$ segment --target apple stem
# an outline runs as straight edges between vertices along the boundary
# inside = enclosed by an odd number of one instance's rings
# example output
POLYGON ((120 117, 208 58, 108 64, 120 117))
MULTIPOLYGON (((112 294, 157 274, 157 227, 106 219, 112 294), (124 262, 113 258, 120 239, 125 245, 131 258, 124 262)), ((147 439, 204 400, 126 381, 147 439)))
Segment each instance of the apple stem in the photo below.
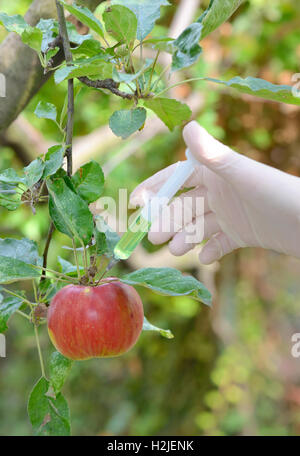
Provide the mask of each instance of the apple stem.
POLYGON ((87 254, 85 246, 83 243, 84 242, 81 242, 83 249, 83 260, 85 272, 88 276, 88 265, 87 254))
POLYGON ((32 307, 33 304, 28 300, 22 296, 5 288, 1 287, 1 290, 7 293, 20 299, 31 307, 32 307))
POLYGON ((38 304, 37 288, 36 287, 35 281, 33 279, 32 283, 33 283, 34 296, 36 304, 38 304))
POLYGON ((23 312, 19 310, 16 310, 16 313, 20 315, 24 318, 25 318, 30 321, 31 321, 31 320, 30 316, 23 312))
POLYGON ((45 371, 43 358, 41 349, 39 337, 38 333, 38 329, 36 324, 34 324, 34 329, 36 341, 38 352, 40 363, 42 375, 43 377, 47 377, 45 375, 45 371))
MULTIPOLYGON (((63 278, 69 281, 70 282, 74 281, 77 282, 77 279, 71 277, 57 271, 47 268, 45 268, 41 266, 32 265, 30 266, 36 269, 42 269, 43 271, 52 273, 56 275, 61 278, 63 278)), ((46 277, 45 273, 44 275, 43 273, 42 277, 46 277)))
POLYGON ((74 257, 77 269, 78 280, 80 280, 81 275, 80 274, 79 264, 78 259, 76 247, 74 239, 72 237, 72 243, 73 247, 74 257))

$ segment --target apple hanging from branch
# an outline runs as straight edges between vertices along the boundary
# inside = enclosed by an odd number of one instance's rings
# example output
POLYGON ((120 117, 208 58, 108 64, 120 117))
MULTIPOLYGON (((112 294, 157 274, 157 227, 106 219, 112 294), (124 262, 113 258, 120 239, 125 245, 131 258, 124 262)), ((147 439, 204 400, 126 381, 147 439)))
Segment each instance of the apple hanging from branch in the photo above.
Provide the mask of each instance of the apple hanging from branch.
POLYGON ((142 302, 136 290, 131 286, 120 282, 112 278, 106 278, 104 282, 98 286, 91 286, 69 285, 61 289, 53 298, 48 313, 48 331, 53 344, 62 355, 73 360, 84 360, 95 357, 114 357, 124 353, 134 346, 138 339, 142 330, 144 315, 142 302))

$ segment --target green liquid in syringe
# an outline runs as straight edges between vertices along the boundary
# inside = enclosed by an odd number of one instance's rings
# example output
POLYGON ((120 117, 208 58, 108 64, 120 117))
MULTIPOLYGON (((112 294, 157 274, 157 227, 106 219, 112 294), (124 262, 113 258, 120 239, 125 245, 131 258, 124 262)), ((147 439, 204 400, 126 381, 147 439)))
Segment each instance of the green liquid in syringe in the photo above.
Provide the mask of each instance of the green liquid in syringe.
POLYGON ((122 236, 120 240, 117 244, 114 249, 114 255, 116 259, 124 260, 129 258, 134 250, 146 235, 150 229, 151 223, 147 220, 140 214, 135 221, 130 225, 127 232, 122 236))

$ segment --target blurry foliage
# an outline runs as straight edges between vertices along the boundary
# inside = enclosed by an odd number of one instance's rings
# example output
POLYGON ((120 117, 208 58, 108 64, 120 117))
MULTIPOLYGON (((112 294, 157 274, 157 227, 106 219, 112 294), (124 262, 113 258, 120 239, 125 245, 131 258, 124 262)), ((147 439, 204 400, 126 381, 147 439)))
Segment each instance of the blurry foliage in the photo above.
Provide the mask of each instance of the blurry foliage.
MULTIPOLYGON (((188 298, 168 298, 157 296, 146 290, 140 290, 149 320, 162 327, 170 327, 176 338, 171 341, 144 332, 136 347, 124 357, 76 363, 63 392, 70 402, 74 435, 112 434, 117 435, 237 435, 241 434, 270 435, 294 435, 300 433, 300 386, 299 361, 290 356, 290 336, 299 331, 300 271, 299 262, 270 253, 247 249, 223 260, 217 276, 218 296, 211 316, 207 310, 188 298), (226 272, 229 264, 235 272, 229 278, 226 272)), ((195 66, 185 71, 184 78, 206 75, 231 77, 251 75, 265 78, 274 83, 290 84, 292 74, 299 71, 300 41, 300 5, 298 0, 254 0, 245 3, 230 23, 225 24, 203 42, 204 55, 195 66)), ((211 85, 197 83, 186 87, 188 93, 192 90, 202 91, 206 105, 197 118, 212 134, 242 153, 299 176, 300 162, 299 109, 262 101, 248 97, 238 98, 211 85)), ((18 316, 14 316, 7 334, 8 357, 0 360, 0 435, 21 435, 31 433, 23 397, 30 393, 32 377, 39 378, 39 367, 31 328, 18 316)), ((179 130, 171 134, 157 136, 140 149, 138 153, 118 166, 106 180, 106 195, 117 196, 118 187, 126 187, 130 191, 145 178, 182 157, 184 147, 179 130)), ((126 101, 120 101, 83 86, 76 100, 75 135, 82 136, 107 123, 112 110, 126 107, 126 101)), ((20 211, 11 213, 1 210, 0 236, 28 237, 40 243, 47 231, 46 208, 40 208, 35 218, 30 218, 29 208, 22 207, 20 211)), ((33 113, 39 99, 54 103, 61 109, 64 99, 64 86, 55 86, 51 79, 25 110, 25 115, 32 125, 41 130, 47 139, 53 143, 57 142, 57 132, 53 123, 37 119, 33 113)), ((66 236, 56 233, 50 251, 50 267, 56 263, 58 254, 70 259, 68 251, 60 248, 68 243, 66 236)), ((12 149, 0 148, 0 169, 21 166, 12 149)), ((18 2, 0 2, 0 9, 10 14, 23 14, 31 2, 23 0, 18 2)), ((167 8, 154 33, 158 36, 170 25, 177 1, 172 3, 173 7, 167 8)), ((43 348, 48 355, 53 351, 44 327, 41 335, 43 348)), ((144 247, 151 251, 158 249, 145 240, 144 247)), ((108 151, 106 159, 119 149, 108 151)), ((5 37, 1 29, 0 41, 5 37)))

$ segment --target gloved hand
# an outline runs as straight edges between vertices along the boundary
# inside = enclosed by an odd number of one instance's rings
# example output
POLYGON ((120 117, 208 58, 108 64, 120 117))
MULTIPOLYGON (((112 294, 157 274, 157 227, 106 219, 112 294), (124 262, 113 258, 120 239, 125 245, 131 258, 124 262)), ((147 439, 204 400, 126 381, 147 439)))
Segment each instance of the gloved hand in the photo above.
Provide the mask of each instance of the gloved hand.
MULTIPOLYGON (((154 244, 160 244, 170 240, 169 247, 172 254, 181 256, 196 246, 186 241, 191 228, 189 224, 204 223, 204 239, 208 239, 199 256, 202 264, 210 264, 239 247, 261 247, 300 258, 300 178, 288 174, 248 158, 235 152, 215 139, 204 128, 194 121, 186 126, 183 133, 186 144, 200 164, 184 187, 196 187, 180 196, 204 197, 204 209, 199 213, 195 208, 191 210, 190 219, 183 222, 183 217, 174 211, 164 210, 161 218, 171 217, 175 223, 170 231, 164 232, 159 228, 158 221, 153 223, 148 239, 154 244)), ((151 195, 157 192, 164 182, 174 170, 174 164, 152 176, 135 189, 130 200, 133 205, 144 205, 145 194, 151 195)), ((171 206, 176 204, 176 197, 171 206)))

